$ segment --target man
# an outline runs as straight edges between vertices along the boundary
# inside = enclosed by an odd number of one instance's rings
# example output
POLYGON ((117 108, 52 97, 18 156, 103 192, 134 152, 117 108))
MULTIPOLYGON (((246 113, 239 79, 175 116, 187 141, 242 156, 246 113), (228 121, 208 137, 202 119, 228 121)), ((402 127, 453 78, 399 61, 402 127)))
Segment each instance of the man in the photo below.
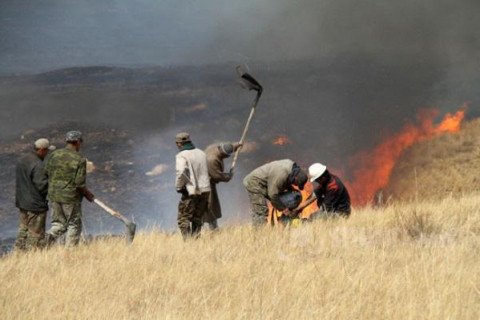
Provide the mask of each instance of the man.
POLYGON ((184 240, 191 236, 196 237, 200 236, 203 216, 207 214, 210 189, 207 161, 207 157, 202 150, 195 148, 188 133, 183 132, 176 135, 175 141, 179 151, 176 157, 176 176, 175 185, 176 191, 182 195, 181 199, 178 206, 178 215, 177 222, 184 240))
POLYGON ((66 135, 66 147, 52 153, 46 165, 46 174, 48 177, 48 194, 47 198, 51 205, 52 225, 47 234, 47 244, 50 244, 66 232, 66 240, 65 245, 68 247, 76 246, 79 242, 80 236, 82 229, 82 218, 81 203, 84 196, 91 203, 94 199, 94 195, 86 188, 86 158, 79 153, 83 143, 82 133, 78 131, 69 131, 66 135))
POLYGON ((207 214, 203 217, 203 221, 209 224, 211 230, 218 230, 218 224, 217 220, 222 217, 221 207, 216 187, 217 184, 221 182, 227 182, 231 180, 233 176, 233 172, 224 172, 224 159, 228 158, 234 152, 240 147, 239 143, 232 144, 230 143, 221 143, 219 144, 214 144, 207 147, 205 151, 207 158, 208 171, 210 178, 210 194, 208 202, 208 209, 207 214))
POLYGON ((319 184, 314 189, 314 193, 317 200, 317 204, 320 209, 318 212, 312 214, 312 217, 348 217, 351 212, 351 206, 350 197, 347 189, 339 178, 328 171, 326 166, 320 163, 314 163, 309 168, 310 181, 319 184))
POLYGON ((255 226, 266 224, 268 217, 268 206, 267 201, 268 199, 276 210, 283 211, 288 209, 281 200, 281 194, 287 191, 293 190, 293 186, 297 186, 301 191, 308 179, 307 174, 290 159, 284 159, 271 162, 264 165, 252 171, 243 181, 244 186, 248 192, 252 211, 252 221, 255 226))
POLYGON ((48 209, 48 204, 46 199, 47 193, 47 179, 44 173, 44 166, 43 161, 50 150, 54 150, 55 146, 50 146, 49 140, 42 138, 35 141, 33 150, 22 157, 20 159, 16 167, 16 192, 15 203, 20 212, 20 218, 18 234, 15 245, 18 250, 27 250, 37 248, 41 248, 44 244, 46 213, 48 209))

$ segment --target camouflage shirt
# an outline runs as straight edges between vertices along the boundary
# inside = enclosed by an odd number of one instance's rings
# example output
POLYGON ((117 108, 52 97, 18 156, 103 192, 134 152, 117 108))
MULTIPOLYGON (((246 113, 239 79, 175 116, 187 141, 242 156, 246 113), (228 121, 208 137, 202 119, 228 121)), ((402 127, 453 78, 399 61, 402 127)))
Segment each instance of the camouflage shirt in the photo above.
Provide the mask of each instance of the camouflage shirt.
POLYGON ((49 157, 45 168, 45 172, 48 177, 48 193, 47 198, 50 202, 71 203, 81 203, 83 196, 83 192, 80 190, 86 186, 86 159, 84 156, 67 146, 66 148, 55 151, 49 157))

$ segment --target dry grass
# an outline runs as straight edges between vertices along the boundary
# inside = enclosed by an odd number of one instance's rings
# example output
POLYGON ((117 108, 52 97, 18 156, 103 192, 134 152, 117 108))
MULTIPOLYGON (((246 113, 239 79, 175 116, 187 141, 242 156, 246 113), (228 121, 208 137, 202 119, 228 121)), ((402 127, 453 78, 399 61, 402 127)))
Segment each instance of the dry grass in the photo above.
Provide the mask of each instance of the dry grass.
POLYGON ((452 195, 459 196, 470 193, 474 190, 480 190, 480 179, 476 173, 480 171, 480 138, 480 119, 475 119, 465 124, 459 133, 440 135, 433 140, 420 142, 408 149, 398 162, 392 173, 389 185, 385 190, 385 196, 395 199, 410 200, 417 196, 421 199, 434 199, 452 195), (417 188, 414 187, 417 180, 417 188))
POLYGON ((402 319, 478 319, 480 315, 480 195, 470 195, 457 200, 449 199, 434 203, 395 205, 384 208, 368 208, 356 211, 349 220, 316 222, 296 228, 255 230, 248 226, 231 227, 217 234, 206 233, 200 240, 184 243, 179 236, 157 232, 139 235, 132 246, 126 247, 120 239, 101 241, 69 250, 58 247, 51 250, 26 254, 12 254, 0 259, 0 313, 3 319, 211 319, 313 319, 361 318, 402 319))

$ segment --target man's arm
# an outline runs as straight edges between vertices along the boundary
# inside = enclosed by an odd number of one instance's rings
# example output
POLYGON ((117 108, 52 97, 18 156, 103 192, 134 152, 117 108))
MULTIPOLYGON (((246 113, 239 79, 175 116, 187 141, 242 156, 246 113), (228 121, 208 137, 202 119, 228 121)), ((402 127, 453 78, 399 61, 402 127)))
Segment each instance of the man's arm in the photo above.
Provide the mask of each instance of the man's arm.
POLYGON ((185 158, 177 155, 176 160, 176 173, 175 184, 175 188, 177 192, 180 191, 186 187, 187 182, 188 182, 186 173, 187 169, 187 162, 185 158))
POLYGON ((45 174, 45 170, 43 164, 40 162, 33 167, 32 172, 32 182, 35 187, 39 192, 42 197, 46 197, 48 189, 48 178, 45 174))
POLYGON ((335 211, 335 203, 338 196, 339 189, 337 188, 328 189, 325 194, 325 197, 323 203, 324 207, 327 212, 331 212, 335 211))
POLYGON ((77 171, 75 178, 75 182, 76 188, 82 192, 83 196, 90 202, 94 201, 94 196, 89 190, 86 186, 86 173, 87 175, 86 168, 87 162, 85 158, 79 162, 79 163, 77 171))
POLYGON ((208 172, 211 179, 214 183, 223 182, 227 182, 231 180, 232 176, 230 173, 225 173, 223 172, 223 168, 222 161, 219 159, 208 159, 208 172))
POLYGON ((279 195, 284 191, 286 182, 288 178, 288 173, 282 173, 273 173, 271 177, 270 176, 267 183, 268 185, 268 195, 271 202, 274 207, 279 210, 284 210, 286 207, 282 202, 279 195))

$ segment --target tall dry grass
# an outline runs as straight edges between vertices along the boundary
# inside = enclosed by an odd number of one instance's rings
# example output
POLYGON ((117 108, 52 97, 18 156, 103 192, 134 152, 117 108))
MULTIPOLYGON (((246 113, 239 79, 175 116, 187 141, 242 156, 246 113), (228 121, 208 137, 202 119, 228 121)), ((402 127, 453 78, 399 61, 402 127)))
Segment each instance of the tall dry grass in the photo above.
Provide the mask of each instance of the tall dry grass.
POLYGON ((385 319, 480 319, 480 194, 457 199, 389 206, 385 208, 368 208, 356 211, 349 220, 315 222, 297 228, 253 230, 250 226, 231 226, 215 234, 205 233, 199 241, 182 242, 181 236, 155 232, 138 235, 132 246, 128 247, 119 239, 100 241, 70 249, 57 247, 50 250, 25 254, 12 254, 0 259, 0 313, 2 319, 276 319, 335 319, 339 318, 360 319, 378 318, 385 319))

